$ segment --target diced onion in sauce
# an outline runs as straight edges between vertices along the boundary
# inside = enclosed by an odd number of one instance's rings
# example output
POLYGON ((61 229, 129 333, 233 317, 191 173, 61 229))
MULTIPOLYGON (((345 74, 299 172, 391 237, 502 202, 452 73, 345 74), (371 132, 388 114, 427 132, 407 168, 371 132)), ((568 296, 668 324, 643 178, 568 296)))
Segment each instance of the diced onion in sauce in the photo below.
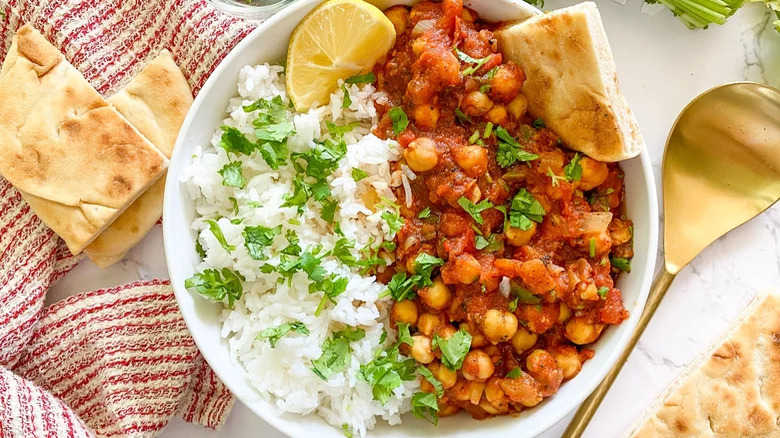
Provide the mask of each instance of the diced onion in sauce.
POLYGON ((413 200, 412 196, 412 192, 410 184, 406 174, 402 174, 401 177, 406 199, 405 204, 407 208, 411 208, 413 200))
POLYGON ((583 234, 600 233, 606 231, 613 217, 612 213, 608 212, 593 212, 585 215, 581 223, 581 230, 583 234))
POLYGON ((499 284, 499 293, 503 296, 508 299, 510 295, 511 289, 510 280, 508 277, 504 276, 499 284))
POLYGON ((434 27, 436 20, 432 19, 428 19, 426 20, 422 20, 418 22, 415 26, 412 31, 412 37, 416 37, 421 35, 434 27))
POLYGON ((417 177, 416 175, 411 168, 410 168, 405 164, 401 164, 401 168, 410 181, 414 181, 417 177))

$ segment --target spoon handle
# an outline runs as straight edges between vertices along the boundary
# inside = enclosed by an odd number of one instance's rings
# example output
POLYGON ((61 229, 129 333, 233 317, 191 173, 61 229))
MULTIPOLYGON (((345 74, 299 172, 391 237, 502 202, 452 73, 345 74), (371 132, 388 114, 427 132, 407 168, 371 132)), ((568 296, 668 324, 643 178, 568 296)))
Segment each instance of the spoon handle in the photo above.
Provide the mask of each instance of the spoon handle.
POLYGON ((561 438, 580 438, 591 420, 641 336, 663 298, 675 276, 663 268, 653 282, 643 311, 639 319, 636 329, 617 362, 610 370, 605 378, 593 392, 580 406, 561 438))

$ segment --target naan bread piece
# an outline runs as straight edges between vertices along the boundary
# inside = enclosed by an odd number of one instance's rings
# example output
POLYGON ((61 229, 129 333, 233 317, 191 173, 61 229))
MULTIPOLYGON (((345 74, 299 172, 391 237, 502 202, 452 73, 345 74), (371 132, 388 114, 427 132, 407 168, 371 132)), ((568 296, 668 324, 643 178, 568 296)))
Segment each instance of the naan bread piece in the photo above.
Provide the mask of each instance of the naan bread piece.
POLYGON ((635 438, 677 438, 700 437, 745 438, 780 438, 780 309, 780 294, 774 292, 759 300, 745 312, 722 343, 687 368, 674 384, 656 402, 628 436, 635 438))
POLYGON ((0 174, 19 190, 39 217, 64 240, 73 254, 78 254, 142 193, 162 175, 168 164, 167 158, 97 93, 78 71, 43 36, 27 24, 19 30, 14 38, 11 51, 0 73, 0 174))
MULTIPOLYGON (((108 100, 127 120, 170 159, 180 127, 193 101, 191 89, 168 51, 164 51, 150 63, 123 89, 108 100)), ((162 211, 165 175, 145 192, 117 219, 90 244, 84 251, 93 262, 102 268, 108 267, 118 261, 147 234, 161 216, 162 211)))
POLYGON ((596 5, 592 2, 586 2, 534 17, 496 32, 500 50, 506 58, 521 66, 527 77, 521 90, 527 98, 530 115, 543 119, 548 127, 570 147, 600 161, 613 162, 637 156, 645 145, 640 129, 630 108, 619 88, 615 65, 605 31, 596 5))

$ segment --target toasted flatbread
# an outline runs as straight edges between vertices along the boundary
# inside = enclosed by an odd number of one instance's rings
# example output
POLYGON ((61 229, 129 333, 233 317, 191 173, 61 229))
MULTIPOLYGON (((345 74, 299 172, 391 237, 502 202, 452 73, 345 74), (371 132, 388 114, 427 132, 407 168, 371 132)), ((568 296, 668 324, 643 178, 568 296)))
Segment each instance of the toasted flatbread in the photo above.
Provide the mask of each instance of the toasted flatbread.
POLYGON ((596 5, 590 1, 547 13, 501 29, 496 32, 500 50, 504 56, 522 67, 527 77, 521 90, 527 98, 529 113, 544 120, 547 127, 557 134, 569 147, 600 161, 614 162, 637 156, 645 145, 640 129, 630 108, 619 88, 615 65, 605 31, 596 5))
MULTIPOLYGON (((180 127, 193 101, 191 89, 169 52, 164 51, 150 63, 124 88, 108 100, 127 120, 170 159, 180 127)), ((126 253, 142 239, 160 218, 162 211, 165 176, 163 176, 145 192, 83 251, 97 265, 104 268, 122 259, 126 253)))
POLYGON ((142 193, 162 175, 168 164, 167 158, 104 99, 64 57, 61 53, 31 26, 26 25, 17 32, 0 76, 0 174, 19 190, 42 221, 64 239, 73 254, 77 254, 114 220, 142 193))
POLYGON ((780 294, 774 293, 757 300, 754 305, 749 307, 725 339, 686 369, 683 373, 653 405, 646 416, 640 420, 627 436, 635 438, 677 438, 698 437, 749 438, 780 438, 780 357, 780 294))

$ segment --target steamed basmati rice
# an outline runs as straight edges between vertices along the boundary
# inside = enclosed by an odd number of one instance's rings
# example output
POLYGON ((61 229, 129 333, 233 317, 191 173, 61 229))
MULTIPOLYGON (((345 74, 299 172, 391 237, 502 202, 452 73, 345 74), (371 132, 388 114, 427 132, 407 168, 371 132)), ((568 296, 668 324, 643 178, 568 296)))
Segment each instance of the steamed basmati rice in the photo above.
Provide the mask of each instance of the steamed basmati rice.
MULTIPOLYGON (((410 409, 410 398, 420 385, 416 380, 403 382, 384 405, 374 399, 371 386, 359 377, 360 366, 370 362, 394 341, 387 318, 390 302, 378 298, 386 288, 372 276, 361 275, 331 255, 322 260, 325 271, 348 277, 347 289, 315 317, 323 293, 309 293, 310 280, 304 272, 296 272, 289 281, 277 282, 281 277, 279 273, 262 274, 261 267, 266 264, 279 265, 281 250, 288 246, 287 232, 297 235, 301 249, 322 244, 324 251, 331 250, 340 237, 334 233, 334 227, 320 217, 321 205, 310 199, 300 215, 296 207, 282 207, 286 194, 292 193, 296 171, 289 163, 274 171, 258 153, 239 157, 247 183, 243 189, 224 186, 218 171, 232 160, 220 145, 222 131, 217 129, 210 144, 197 149, 183 179, 196 206, 197 216, 192 226, 205 253, 198 270, 229 268, 244 276, 243 295, 232 308, 224 308, 222 334, 228 341, 232 357, 247 370, 248 379, 261 396, 272 401, 281 411, 305 414, 316 412, 333 425, 362 436, 375 426, 377 416, 392 424, 400 423, 400 415, 410 409), (351 361, 345 370, 331 375, 326 382, 312 371, 312 361, 320 357, 324 342, 345 325, 365 329, 365 338, 351 343, 351 361), (282 232, 274 237, 267 261, 253 260, 244 244, 243 227, 259 225, 270 228, 282 226, 282 232), (267 339, 256 339, 263 330, 295 321, 301 321, 309 331, 308 335, 291 332, 280 339, 273 349, 267 339), (224 249, 206 222, 215 219, 227 244, 236 248, 230 251, 224 249)), ((329 104, 303 113, 287 113, 296 133, 287 140, 290 152, 306 152, 327 135, 326 120, 339 125, 353 124, 353 130, 344 134, 347 152, 332 175, 327 178, 333 198, 338 204, 335 220, 345 238, 356 242, 351 254, 360 259, 360 249, 393 238, 392 232, 381 215, 388 209, 364 205, 383 198, 394 202, 389 162, 400 159, 396 141, 380 139, 370 133, 370 128, 378 122, 374 102, 387 98, 369 84, 345 86, 352 103, 343 109, 344 87, 333 93, 329 104), (363 170, 368 176, 356 182, 352 175, 353 168, 363 170)), ((255 139, 253 122, 258 112, 247 112, 241 107, 257 100, 281 96, 286 103, 283 67, 265 64, 241 69, 238 82, 238 97, 231 99, 224 124, 238 129, 251 140, 255 139)))

